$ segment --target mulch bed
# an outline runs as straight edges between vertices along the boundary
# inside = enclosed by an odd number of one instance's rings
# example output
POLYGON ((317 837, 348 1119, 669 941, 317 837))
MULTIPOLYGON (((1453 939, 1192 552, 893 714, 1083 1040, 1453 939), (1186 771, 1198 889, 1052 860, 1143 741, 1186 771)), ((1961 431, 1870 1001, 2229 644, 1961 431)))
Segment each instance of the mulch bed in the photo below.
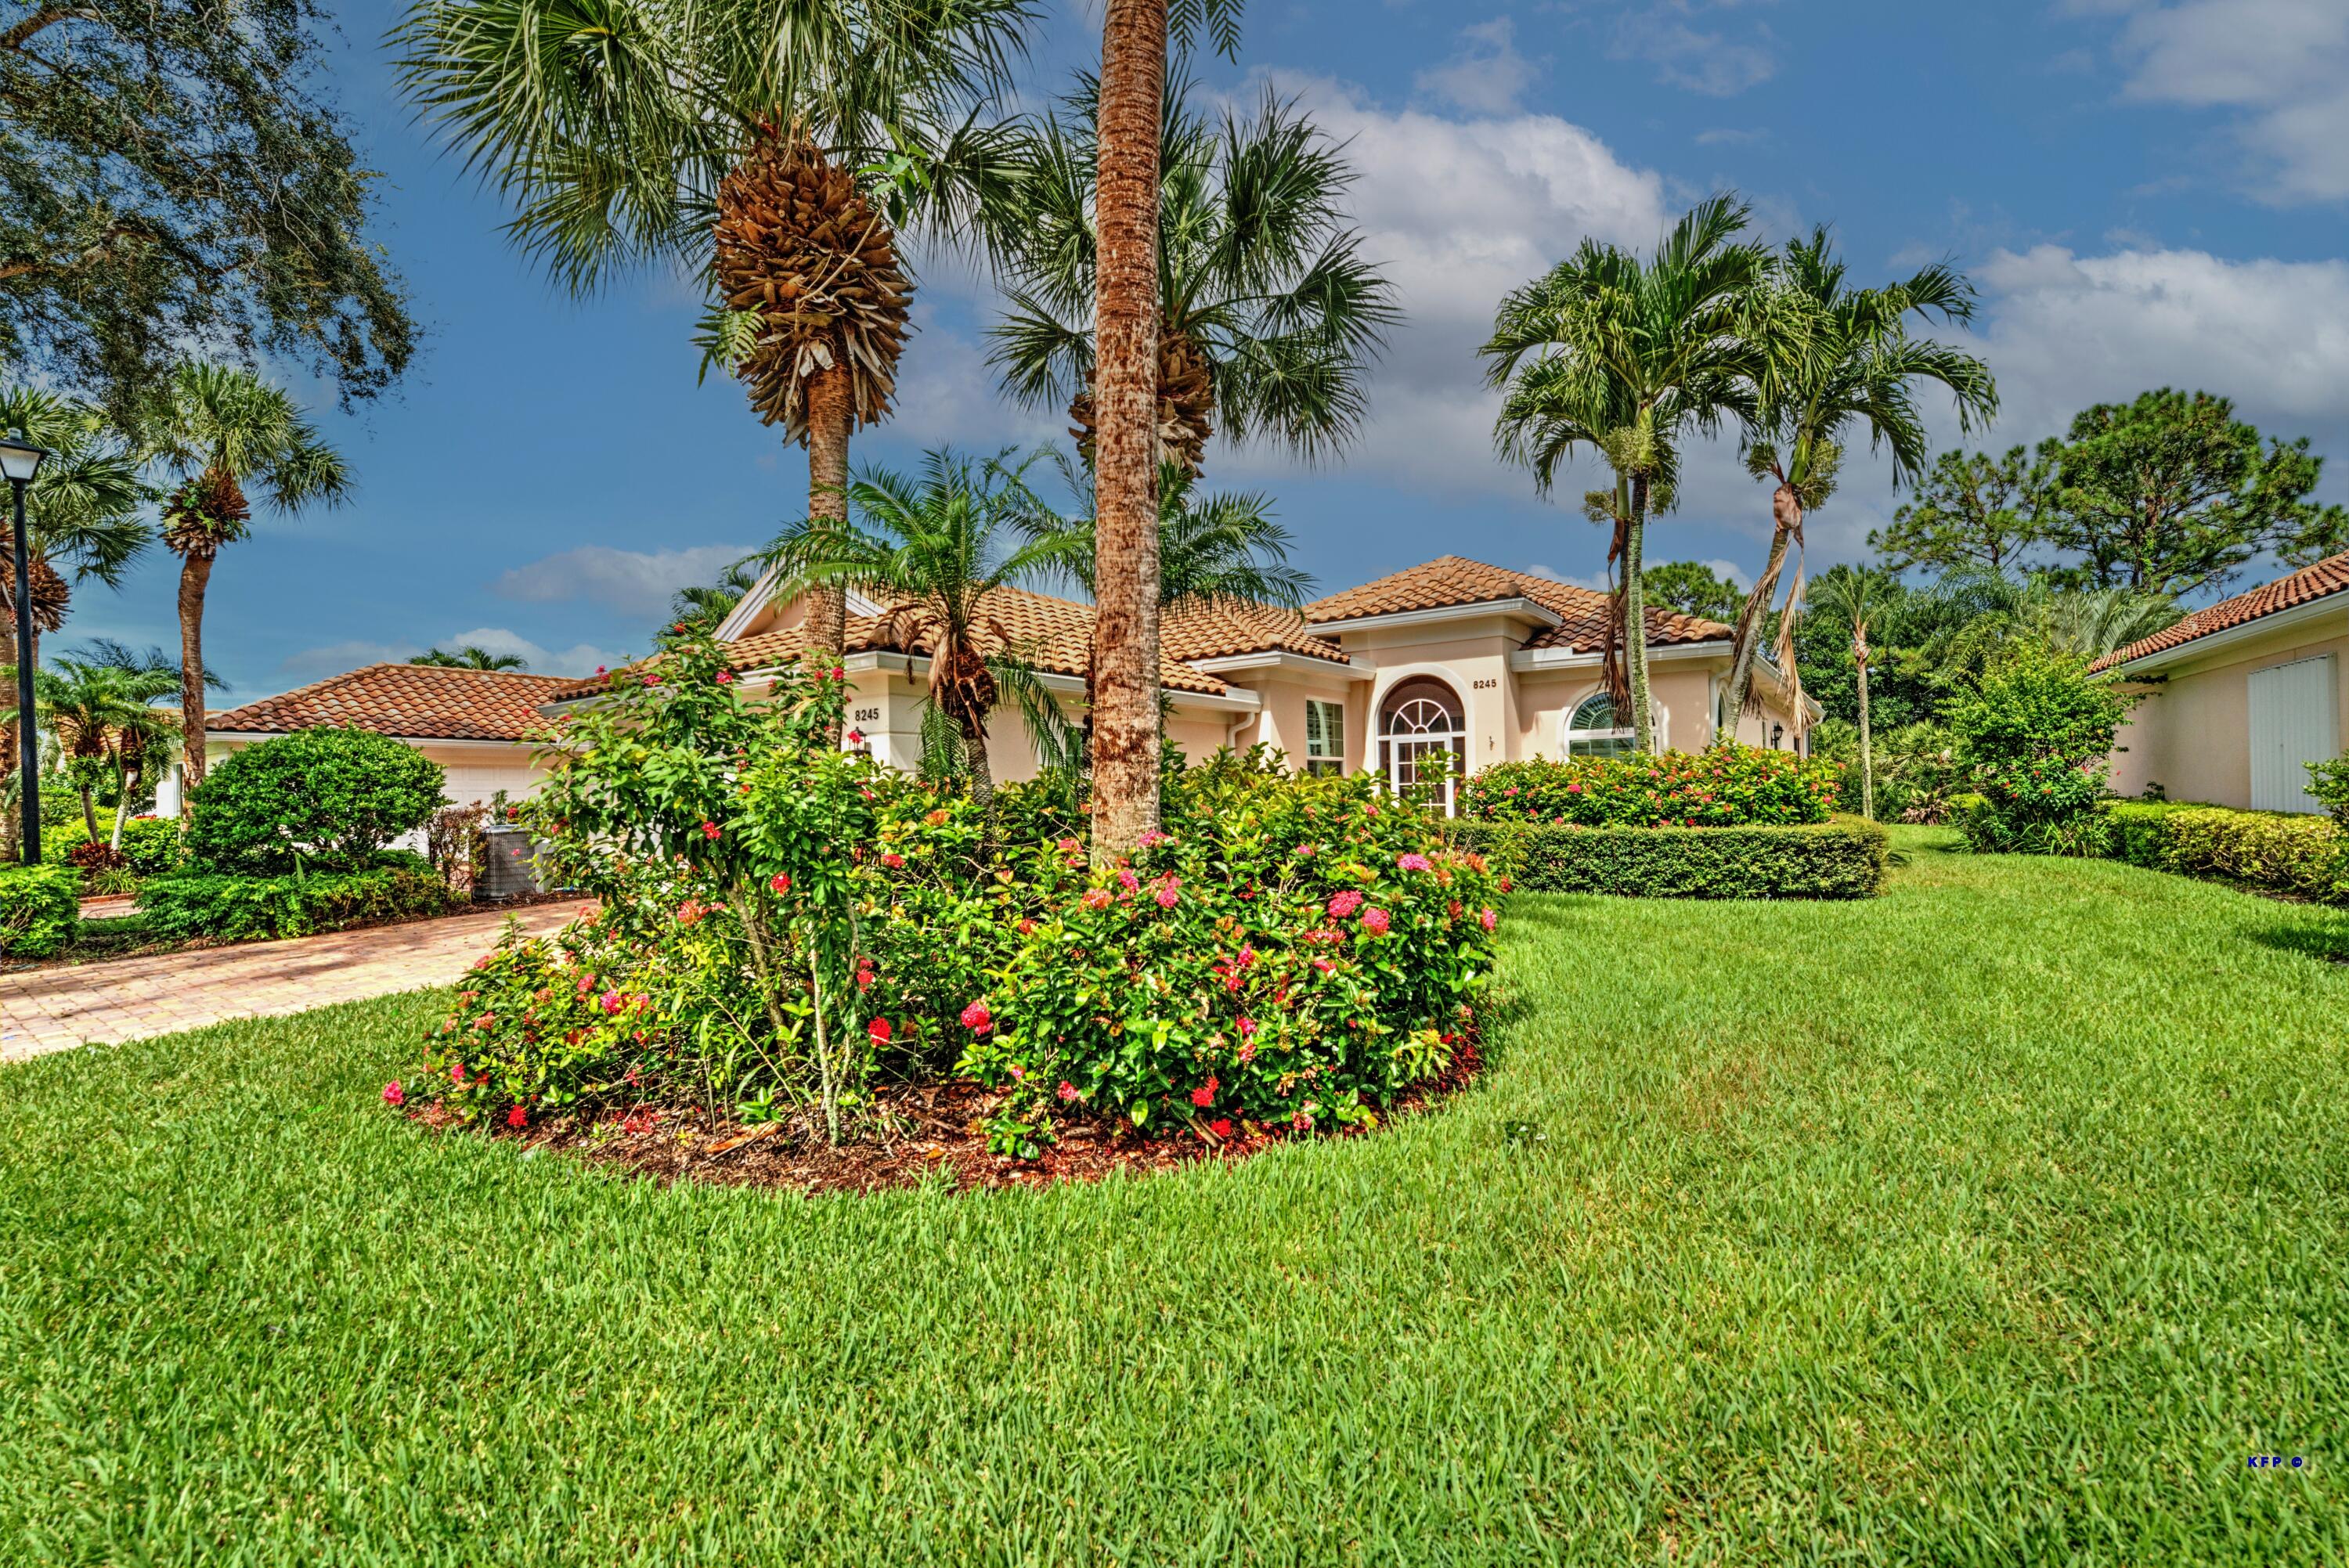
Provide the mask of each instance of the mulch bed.
MULTIPOLYGON (((618 1167, 665 1184, 681 1180, 803 1193, 864 1192, 943 1182, 959 1191, 1096 1181, 1118 1171, 1138 1175, 1204 1162, 1235 1163, 1299 1135, 1240 1122, 1226 1140, 1190 1128, 1172 1135, 1143 1138, 1123 1121, 1070 1119, 1059 1129, 1059 1141, 1032 1161, 990 1152, 978 1125, 1004 1098, 970 1081, 885 1086, 871 1123, 879 1134, 830 1147, 810 1118, 749 1128, 695 1109, 612 1111, 587 1121, 564 1117, 537 1128, 493 1134, 526 1143, 526 1154, 552 1151, 618 1167)), ((1471 1081, 1483 1066, 1476 1046, 1466 1044, 1446 1075, 1413 1088, 1381 1116, 1381 1121, 1423 1112, 1471 1081)), ((436 1106, 409 1111, 410 1118, 438 1130, 450 1120, 436 1106)), ((1350 1128, 1334 1136, 1363 1136, 1350 1128)))

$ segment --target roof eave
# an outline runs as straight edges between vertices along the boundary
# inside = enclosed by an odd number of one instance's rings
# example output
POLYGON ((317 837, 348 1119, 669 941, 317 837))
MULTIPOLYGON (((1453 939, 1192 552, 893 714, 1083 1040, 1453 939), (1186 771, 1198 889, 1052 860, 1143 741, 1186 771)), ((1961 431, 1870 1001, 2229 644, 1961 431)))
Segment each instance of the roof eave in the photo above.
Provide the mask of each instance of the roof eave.
POLYGON ((1528 597, 1521 595, 1458 604, 1330 619, 1316 619, 1308 612, 1307 624, 1319 631, 1345 633, 1496 615, 1516 615, 1553 628, 1564 624, 1564 616, 1528 597))
POLYGON ((2220 648, 2336 613, 2349 612, 2349 590, 2335 591, 2104 668, 2098 674, 2122 679, 2136 674, 2149 674, 2220 648))

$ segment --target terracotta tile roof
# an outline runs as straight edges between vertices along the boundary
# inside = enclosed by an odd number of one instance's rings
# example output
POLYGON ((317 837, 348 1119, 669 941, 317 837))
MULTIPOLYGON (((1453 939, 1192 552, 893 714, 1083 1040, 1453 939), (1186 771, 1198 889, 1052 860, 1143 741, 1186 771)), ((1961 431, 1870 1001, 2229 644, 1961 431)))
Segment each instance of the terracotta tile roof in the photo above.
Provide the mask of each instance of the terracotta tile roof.
MULTIPOLYGON (((1517 598, 1527 599, 1561 616, 1561 625, 1542 630, 1526 643, 1526 647, 1597 651, 1603 643, 1608 596, 1601 593, 1454 556, 1445 556, 1307 604, 1304 618, 1317 625, 1356 618, 1420 610, 1460 608, 1517 598)), ((1671 645, 1725 638, 1734 634, 1732 627, 1706 619, 1651 608, 1645 617, 1649 643, 1671 645)))
POLYGON ((2333 593, 2349 592, 2349 552, 2342 552, 2248 592, 2192 613, 2170 627, 2097 659, 2091 669, 2099 670, 2139 659, 2333 593))
POLYGON ((1166 657, 1185 662, 1279 650, 1348 665, 1351 657, 1335 644, 1312 634, 1300 614, 1274 606, 1237 601, 1203 602, 1193 600, 1170 609, 1162 626, 1162 648, 1166 657))
POLYGON ((207 728, 215 732, 280 733, 321 727, 352 727, 403 738, 518 741, 544 727, 536 708, 558 692, 579 684, 571 677, 388 663, 373 665, 236 708, 207 714, 207 728))

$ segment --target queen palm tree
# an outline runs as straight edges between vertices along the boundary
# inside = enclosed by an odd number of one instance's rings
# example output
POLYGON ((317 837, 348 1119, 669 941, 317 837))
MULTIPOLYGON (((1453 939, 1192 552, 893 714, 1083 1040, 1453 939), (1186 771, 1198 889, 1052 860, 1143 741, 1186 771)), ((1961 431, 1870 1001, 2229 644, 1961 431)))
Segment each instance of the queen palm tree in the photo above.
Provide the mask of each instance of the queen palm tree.
POLYGON ((1548 492, 1559 464, 1586 449, 1602 458, 1613 472, 1615 487, 1586 495, 1586 511, 1611 529, 1609 568, 1619 568, 1604 665, 1610 694, 1631 709, 1638 749, 1653 750, 1641 564, 1645 522, 1651 512, 1670 511, 1683 438, 1718 429, 1725 418, 1749 418, 1762 363, 1748 322, 1753 293, 1768 264, 1767 252, 1736 238, 1746 227, 1747 206, 1724 193, 1698 204, 1664 236, 1648 263, 1612 245, 1587 239, 1573 256, 1504 299, 1484 354, 1491 384, 1506 392, 1495 439, 1505 459, 1529 466, 1540 491, 1548 492))
POLYGON ((1795 576, 1779 619, 1777 659, 1790 679, 1795 677, 1792 641, 1802 598, 1801 549, 1804 518, 1831 496, 1850 428, 1864 428, 1871 449, 1889 454, 1895 486, 1924 477, 1929 440, 1914 403, 1912 384, 1936 382, 1951 394, 1961 431, 1995 417, 1995 382, 1983 361, 1950 346, 1908 335, 1909 316, 1964 324, 1973 317, 1974 291, 1960 273, 1936 263, 1883 289, 1853 289, 1824 226, 1788 245, 1775 263, 1748 331, 1759 337, 1764 369, 1745 451, 1749 472, 1772 483, 1773 537, 1765 564, 1738 615, 1728 678, 1718 692, 1714 733, 1726 739, 1749 705, 1753 665, 1792 542, 1797 552, 1795 576))
POLYGON ((1897 578, 1873 567, 1838 566, 1823 575, 1812 593, 1813 608, 1837 626, 1848 630, 1857 674, 1858 721, 1863 778, 1863 815, 1873 820, 1873 766, 1869 691, 1870 629, 1880 624, 1901 601, 1903 592, 1897 578))
POLYGON ((1065 720, 988 595, 1067 573, 1075 547, 1067 536, 1033 526, 1042 504, 1025 482, 1025 464, 1011 464, 1005 454, 981 463, 934 450, 926 456, 919 480, 884 469, 873 470, 848 487, 848 521, 812 516, 788 527, 763 555, 785 595, 821 583, 854 587, 887 603, 877 629, 882 641, 903 651, 926 653, 930 664, 923 771, 968 777, 975 798, 990 803, 994 787, 988 748, 988 719, 1008 698, 1019 708, 1044 755, 1068 749, 1065 720))
POLYGON ((156 452, 181 479, 163 501, 163 540, 182 562, 179 589, 182 746, 188 787, 191 789, 204 778, 205 676, 201 633, 209 583, 219 551, 248 536, 252 513, 247 487, 258 487, 269 503, 291 517, 312 504, 336 505, 349 497, 352 478, 345 460, 304 416, 290 395, 241 366, 191 361, 181 364, 173 375, 159 420, 156 452))
MULTIPOLYGON (((393 35, 408 94, 518 210, 507 233, 572 294, 585 296, 632 266, 672 266, 706 282, 710 306, 698 336, 705 359, 740 374, 759 416, 810 451, 810 515, 842 517, 852 430, 886 417, 912 291, 898 253, 898 231, 916 221, 952 238, 963 232, 997 178, 1001 130, 978 121, 1023 46, 1033 0, 840 0, 820 5, 680 5, 647 0, 416 0, 393 35)), ((811 603, 811 645, 836 647, 845 605, 837 591, 811 603)))
POLYGON ((467 645, 451 651, 436 647, 408 661, 410 665, 488 671, 523 671, 527 669, 527 659, 517 654, 495 654, 478 645, 467 645))
POLYGON ((1094 364, 1092 380, 1096 469, 1097 578, 1093 652, 1093 858, 1102 864, 1158 825, 1160 754, 1157 504, 1154 485, 1162 456, 1158 436, 1162 148, 1170 33, 1179 43, 1203 28, 1221 54, 1236 56, 1241 0, 1106 0, 1097 99, 1092 277, 1094 364))

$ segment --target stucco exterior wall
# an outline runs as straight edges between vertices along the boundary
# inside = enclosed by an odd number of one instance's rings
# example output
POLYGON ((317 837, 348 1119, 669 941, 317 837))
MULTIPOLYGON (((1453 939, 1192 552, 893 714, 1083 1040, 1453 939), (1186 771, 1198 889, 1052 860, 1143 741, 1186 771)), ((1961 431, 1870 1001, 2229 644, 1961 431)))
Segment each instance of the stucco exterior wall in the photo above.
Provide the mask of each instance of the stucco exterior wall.
POLYGON ((2334 656, 2335 735, 2349 741, 2349 607, 2340 614, 2213 649, 2205 658, 2184 660, 2168 669, 2164 681, 2126 683, 2122 690, 2143 695, 2116 739, 2111 787, 2119 795, 2142 795, 2149 783, 2158 783, 2168 798, 2248 809, 2251 805, 2249 686, 2251 675, 2270 666, 2329 653, 2334 656))
POLYGON ((1241 751, 1261 743, 1282 752, 1292 769, 1302 769, 1308 758, 1307 702, 1312 700, 1340 703, 1344 709, 1342 740, 1347 768, 1359 768, 1371 682, 1293 668, 1228 674, 1223 677, 1232 687, 1254 692, 1263 705, 1257 713, 1238 716, 1230 744, 1241 751))
MULTIPOLYGON (((544 769, 533 763, 534 746, 524 743, 439 741, 401 738, 405 743, 444 769, 444 794, 452 804, 487 803, 501 789, 516 800, 534 792, 545 777, 544 769)), ((229 755, 261 742, 259 738, 208 738, 205 749, 208 762, 214 766, 229 755)))

